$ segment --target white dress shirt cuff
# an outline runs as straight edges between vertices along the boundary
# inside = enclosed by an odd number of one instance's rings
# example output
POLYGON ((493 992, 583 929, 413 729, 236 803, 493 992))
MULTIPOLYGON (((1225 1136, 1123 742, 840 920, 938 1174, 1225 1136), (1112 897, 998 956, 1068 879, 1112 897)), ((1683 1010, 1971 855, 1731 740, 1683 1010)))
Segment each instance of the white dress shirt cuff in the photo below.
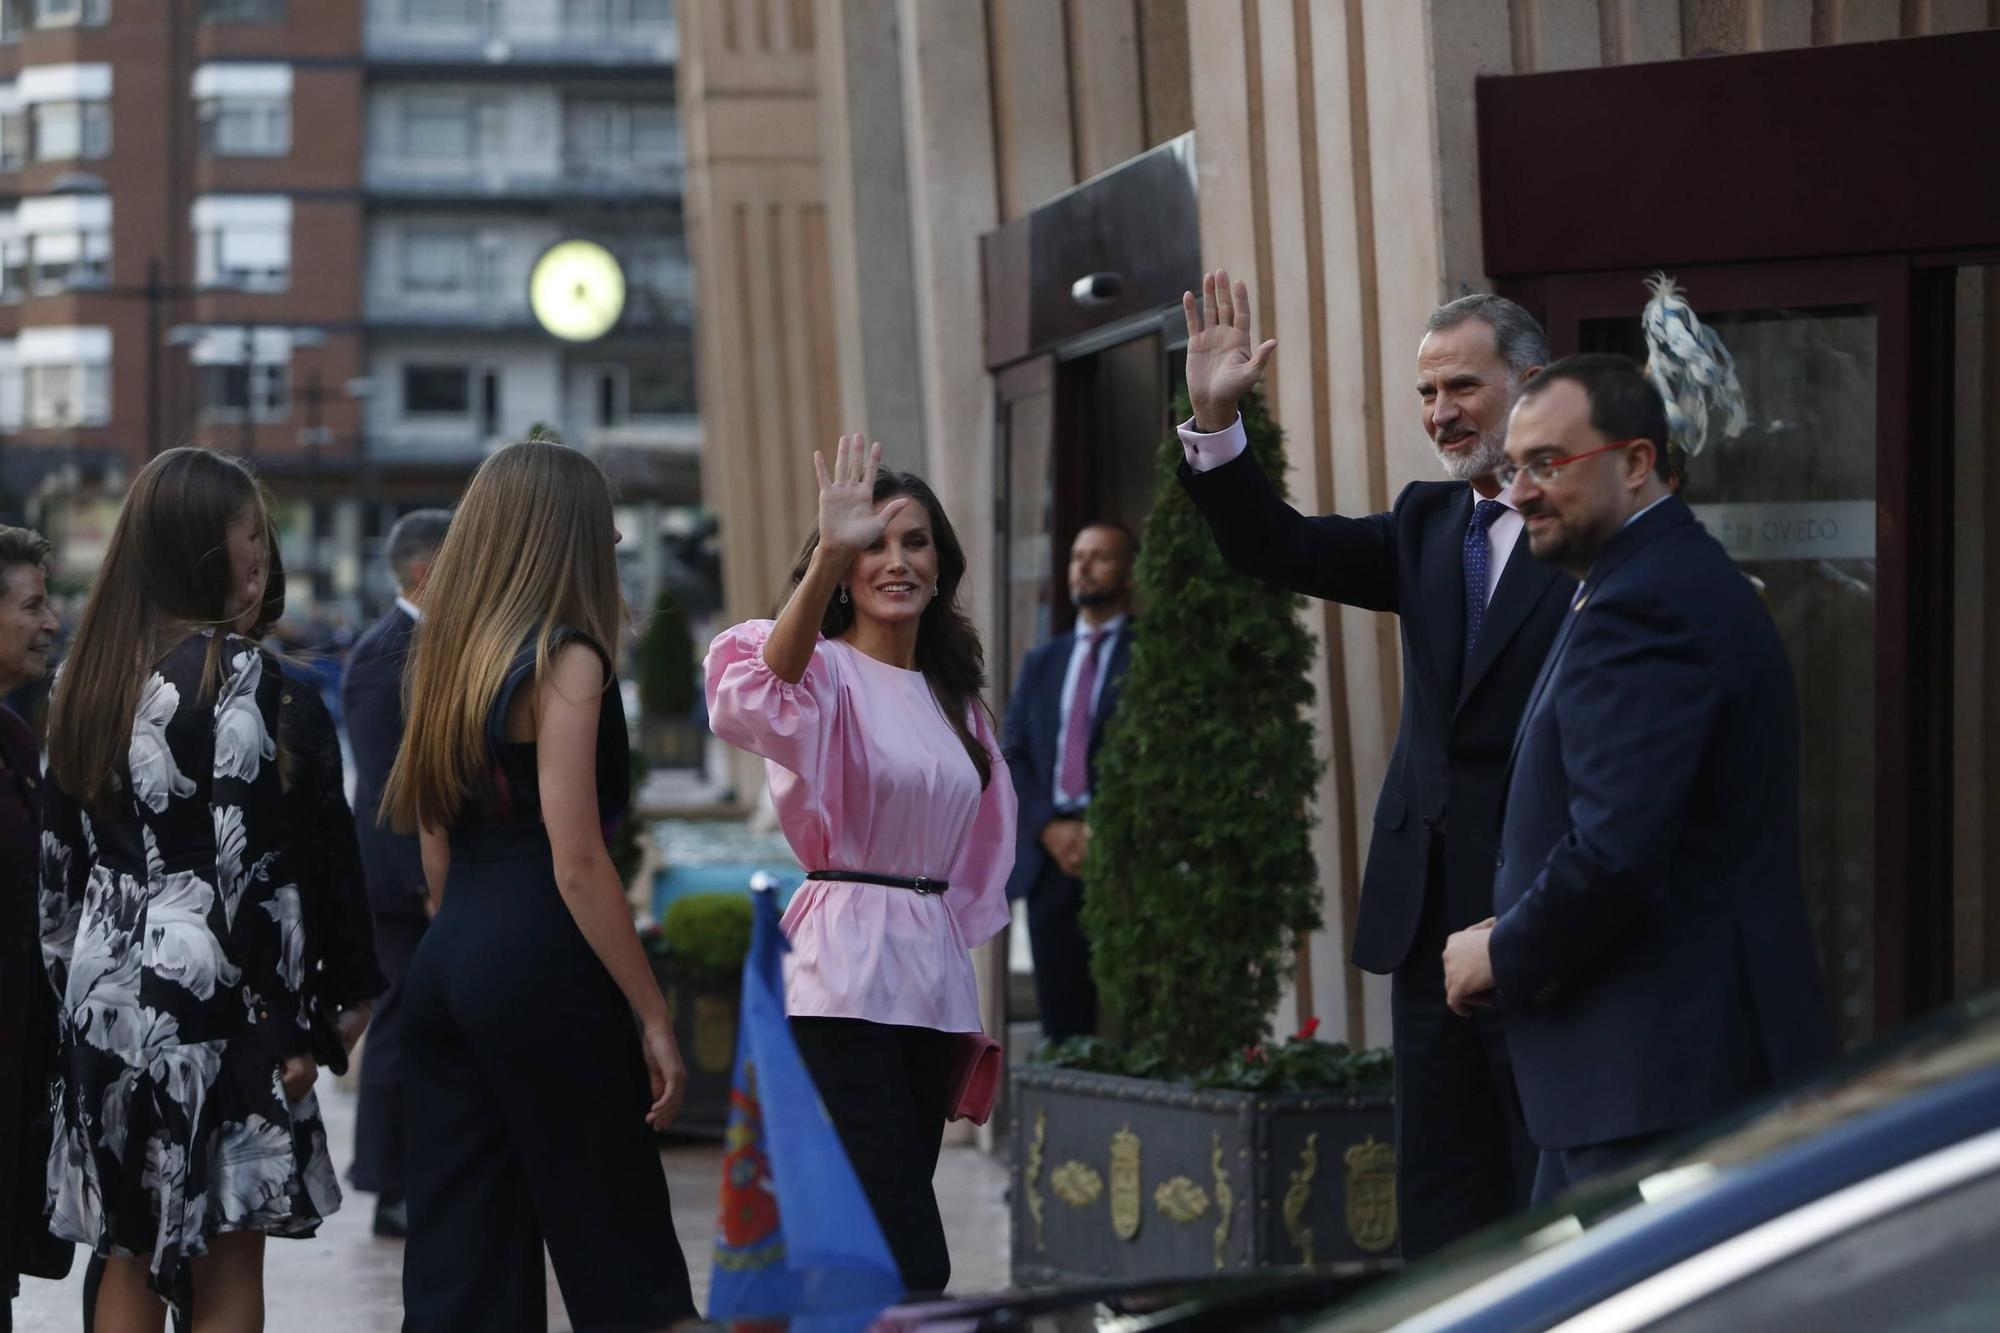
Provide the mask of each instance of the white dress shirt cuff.
POLYGON ((1231 425, 1216 433, 1203 433, 1196 429, 1193 417, 1180 425, 1178 431, 1188 466, 1197 473, 1207 472, 1232 461, 1247 448, 1247 437, 1240 412, 1231 425))

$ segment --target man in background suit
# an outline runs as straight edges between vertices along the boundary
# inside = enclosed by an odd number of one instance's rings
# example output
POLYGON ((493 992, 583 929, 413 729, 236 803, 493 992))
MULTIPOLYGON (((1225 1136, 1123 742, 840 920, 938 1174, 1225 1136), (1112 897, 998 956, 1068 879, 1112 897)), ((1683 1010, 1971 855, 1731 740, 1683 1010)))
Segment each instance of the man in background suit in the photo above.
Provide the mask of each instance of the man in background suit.
POLYGON ((1441 951, 1450 932, 1488 918, 1505 761, 1529 691, 1567 605, 1568 580, 1521 549, 1522 520, 1491 475, 1504 459, 1507 409, 1549 355, 1534 317, 1513 302, 1486 294, 1463 297, 1434 311, 1417 352, 1415 382, 1426 429, 1449 481, 1410 483, 1387 512, 1361 518, 1302 516, 1282 501, 1247 449, 1237 404, 1261 376, 1275 343, 1251 344, 1247 289, 1220 271, 1203 278, 1205 314, 1189 293, 1187 378, 1195 417, 1180 430, 1187 460, 1180 474, 1226 559, 1241 571, 1301 593, 1399 616, 1403 651, 1402 715, 1375 815, 1351 957, 1365 971, 1392 974, 1392 1031, 1395 1059, 1398 1210, 1403 1257, 1414 1259, 1525 1205, 1534 1167, 1497 1013, 1456 1017, 1445 1004, 1441 951))
POLYGON ((1031 650, 1023 663, 1005 718, 1004 751, 1019 802, 1017 858, 1008 889, 1010 900, 1026 896, 1038 1005, 1044 1036, 1051 1041, 1096 1034, 1098 997, 1089 969, 1089 944, 1080 922, 1084 885, 1080 877, 1086 842, 1085 816, 1094 782, 1095 761, 1107 721, 1115 711, 1131 655, 1130 608, 1136 536, 1120 523, 1100 522, 1085 527, 1073 542, 1068 569, 1069 595, 1078 612, 1077 628, 1031 650))
POLYGON ((405 1233, 400 1010, 403 978, 428 922, 429 900, 416 837, 377 826, 378 806, 404 730, 402 678, 426 578, 451 518, 447 510, 427 509, 405 514, 390 531, 386 556, 399 591, 394 606, 360 636, 349 655, 341 686, 342 705, 355 765, 354 812, 376 935, 378 958, 392 986, 376 1003, 362 1056, 353 1185, 378 1195, 373 1228, 378 1235, 400 1237, 405 1233))
POLYGON ((1556 362, 1521 396, 1507 438, 1507 470, 1533 554, 1580 581, 1514 743, 1491 920, 1454 935, 1444 959, 1451 1006, 1461 1014, 1496 1000, 1502 1007, 1528 1128, 1540 1150, 1536 1201, 1648 1155, 1661 1139, 1808 1073, 1831 1054, 1830 1026, 1801 893, 1798 718, 1793 677, 1776 628, 1751 585, 1667 484, 1665 407, 1636 364, 1621 356, 1587 355, 1556 362))

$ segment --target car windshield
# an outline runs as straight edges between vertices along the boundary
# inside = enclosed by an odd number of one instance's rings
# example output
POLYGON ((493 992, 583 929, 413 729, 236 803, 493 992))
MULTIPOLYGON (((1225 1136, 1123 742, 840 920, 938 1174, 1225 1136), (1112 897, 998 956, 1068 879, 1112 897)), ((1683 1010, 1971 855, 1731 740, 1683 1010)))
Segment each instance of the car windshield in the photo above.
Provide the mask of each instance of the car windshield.
POLYGON ((1725 1119, 1630 1170, 1590 1182, 1558 1200, 1487 1229, 1371 1288, 1312 1327, 1322 1333, 1353 1333, 1394 1327, 1492 1279, 1505 1283, 1508 1270, 1576 1243, 1607 1223, 1715 1188, 1731 1170, 1963 1075, 2000 1066, 2000 992, 1952 1009, 1848 1060, 1804 1088, 1725 1119))

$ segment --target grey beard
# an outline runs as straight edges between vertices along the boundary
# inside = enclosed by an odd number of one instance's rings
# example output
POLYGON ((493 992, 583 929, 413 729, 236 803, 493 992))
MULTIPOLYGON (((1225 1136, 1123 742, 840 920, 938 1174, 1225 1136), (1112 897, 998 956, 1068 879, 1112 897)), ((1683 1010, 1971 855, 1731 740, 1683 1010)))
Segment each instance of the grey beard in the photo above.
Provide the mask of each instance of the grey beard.
POLYGON ((1482 439, 1480 445, 1474 452, 1455 455, 1437 451, 1438 460, 1446 475, 1455 480, 1469 482, 1489 475, 1497 470, 1505 460, 1505 438, 1503 433, 1498 439, 1482 439))

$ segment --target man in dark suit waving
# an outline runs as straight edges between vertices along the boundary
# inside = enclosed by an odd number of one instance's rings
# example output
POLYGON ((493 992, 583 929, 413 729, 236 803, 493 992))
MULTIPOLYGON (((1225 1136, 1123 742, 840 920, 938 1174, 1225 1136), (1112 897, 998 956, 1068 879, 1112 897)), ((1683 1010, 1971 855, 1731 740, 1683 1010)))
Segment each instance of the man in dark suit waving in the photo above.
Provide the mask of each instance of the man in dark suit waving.
POLYGON ((1492 475, 1504 458, 1507 411, 1548 356, 1542 329, 1520 305, 1487 294, 1463 297, 1434 311, 1417 352, 1415 386, 1426 428, 1449 481, 1410 483, 1389 512, 1359 518, 1302 516, 1281 500, 1246 448, 1236 404, 1259 379, 1276 343, 1251 344, 1247 288, 1220 272, 1204 277, 1202 308, 1189 295, 1187 376, 1194 417, 1180 430, 1187 458, 1180 475, 1227 559, 1240 570, 1298 592, 1400 616, 1404 674, 1399 732, 1377 804, 1351 959, 1366 971, 1392 974, 1392 1029, 1395 1052, 1398 1209, 1403 1255, 1414 1259, 1525 1204, 1536 1157, 1525 1133, 1497 1013, 1456 1016, 1445 1005, 1441 952, 1448 934, 1492 915, 1491 889, 1505 761, 1527 697, 1567 604, 1569 579, 1530 558, 1518 539, 1523 524, 1492 475))
POLYGON ((1662 455, 1668 427, 1662 401, 1636 365, 1624 357, 1590 354, 1554 363, 1522 396, 1507 437, 1508 478, 1534 555, 1579 579, 1566 619, 1527 706, 1512 758, 1492 921, 1453 936, 1445 958, 1450 1005, 1463 1014, 1495 999, 1507 1012, 1506 1028, 1530 1135, 1541 1150, 1536 1199, 1644 1156, 1663 1138, 1809 1072, 1830 1053, 1830 1028, 1801 893, 1798 775, 1800 745, 1794 679, 1776 629, 1752 586, 1668 486, 1662 455))
POLYGON ((376 1004, 362 1055, 353 1184, 378 1195, 374 1226, 377 1235, 404 1235, 400 1014, 403 978, 428 921, 429 901, 416 836, 394 833, 377 824, 378 805, 403 732, 402 678, 428 571, 449 525, 449 512, 430 508, 405 514, 392 528, 387 543, 388 562, 399 591, 394 606, 364 632, 351 649, 341 685, 343 710, 355 763, 354 813, 375 927, 378 957, 392 987, 376 1004))
POLYGON ((1089 944, 1079 921, 1085 887, 1080 877, 1086 842, 1084 815, 1090 800, 1097 756, 1107 722, 1116 709, 1130 657, 1130 606, 1136 538, 1123 524, 1101 522, 1085 526, 1072 544, 1068 573, 1069 594, 1079 616, 1075 632, 1056 636, 1032 650, 1024 660, 1004 722, 1004 751, 1019 803, 1017 856, 1008 889, 1010 899, 1026 898, 1038 1004, 1044 1036, 1051 1041, 1096 1033, 1098 996, 1089 970, 1089 944))

